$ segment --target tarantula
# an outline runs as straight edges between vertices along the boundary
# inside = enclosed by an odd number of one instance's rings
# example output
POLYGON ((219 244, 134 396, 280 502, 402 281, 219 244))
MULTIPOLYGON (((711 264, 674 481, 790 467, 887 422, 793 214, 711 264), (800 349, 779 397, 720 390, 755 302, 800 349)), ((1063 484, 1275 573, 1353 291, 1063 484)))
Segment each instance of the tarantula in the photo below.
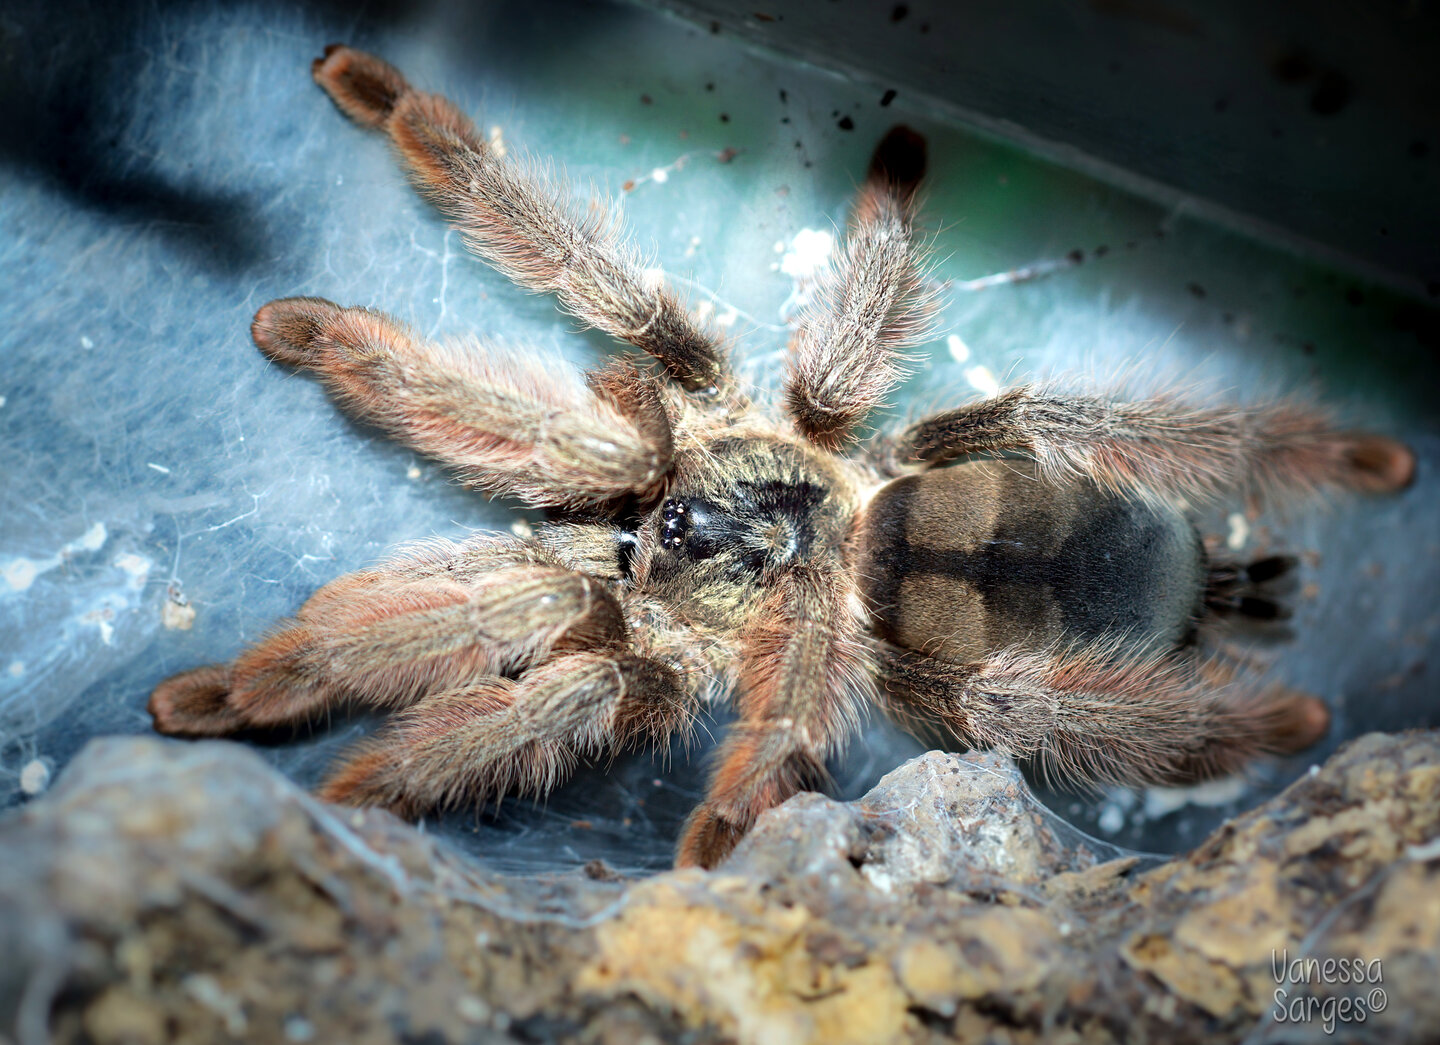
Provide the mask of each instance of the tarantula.
POLYGON ((930 308, 923 255, 912 229, 925 140, 898 126, 879 144, 857 198, 843 251, 791 345, 780 420, 745 396, 721 346, 638 261, 603 215, 577 216, 560 187, 496 154, 451 101, 415 90, 383 60, 337 45, 312 65, 314 78, 347 117, 387 135, 408 174, 478 254, 524 288, 553 292, 573 316, 644 351, 660 365, 623 360, 578 378, 512 349, 430 345, 384 314, 309 297, 268 302, 253 319, 253 340, 270 359, 314 372, 346 410, 451 467, 464 482, 553 512, 529 538, 479 533, 460 543, 436 539, 320 588, 288 622, 227 665, 202 667, 163 681, 148 704, 160 732, 209 736, 311 719, 342 702, 395 710, 390 723, 333 771, 322 794, 335 802, 387 806, 405 815, 518 790, 545 794, 580 760, 683 731, 704 704, 734 693, 740 716, 719 749, 706 796, 685 825, 677 863, 715 866, 765 811, 814 781, 872 707, 1034 760, 1073 779, 1138 782, 1188 781, 1233 769, 1258 753, 1298 751, 1325 733, 1329 713, 1318 698, 1260 685, 1199 647, 1196 634, 1217 614, 1276 615, 1265 587, 1290 561, 1211 562, 1183 505, 1230 491, 1265 497, 1335 486, 1390 492, 1409 483, 1415 460, 1406 446, 1382 436, 1339 431, 1317 410, 1289 401, 1244 409, 1188 406, 1166 397, 1128 402, 1021 387, 860 444, 856 432, 902 374, 904 349, 922 335, 930 308))

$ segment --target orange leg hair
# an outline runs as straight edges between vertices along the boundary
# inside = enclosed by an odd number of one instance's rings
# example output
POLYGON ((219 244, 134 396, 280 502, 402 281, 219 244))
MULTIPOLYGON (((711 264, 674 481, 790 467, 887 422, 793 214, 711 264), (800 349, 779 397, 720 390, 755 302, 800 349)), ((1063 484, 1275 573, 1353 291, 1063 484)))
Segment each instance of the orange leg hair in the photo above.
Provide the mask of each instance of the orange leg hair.
POLYGON ((631 343, 656 358, 688 389, 705 389, 729 383, 724 360, 714 340, 696 326, 674 295, 646 272, 634 250, 624 243, 616 221, 599 208, 580 218, 560 190, 534 169, 506 160, 487 145, 470 120, 445 98, 412 89, 397 70, 374 56, 334 44, 313 65, 313 76, 342 112, 361 125, 387 133, 411 179, 461 233, 472 250, 524 288, 555 293, 564 308, 588 325, 631 343))
POLYGON ((355 417, 377 425, 399 441, 452 467, 462 479, 494 494, 512 495, 534 506, 584 508, 632 494, 647 495, 662 486, 671 464, 672 447, 669 423, 653 387, 632 368, 617 365, 604 372, 605 381, 587 387, 578 374, 528 355, 477 346, 439 346, 415 338, 388 316, 362 308, 343 308, 319 298, 290 298, 270 302, 259 310, 251 329, 257 346, 277 362, 314 371, 340 405, 355 417))
POLYGON ((678 849, 677 866, 713 867, 726 857, 759 815, 824 776, 824 762, 858 729, 860 716, 874 695, 868 654, 861 641, 859 625, 846 605, 847 589, 837 568, 827 566, 793 566, 779 580, 741 638, 740 721, 734 724, 717 752, 717 761, 704 802, 690 815, 678 849))
POLYGON ((496 673, 528 667, 560 651, 613 645, 626 639, 627 629, 620 605, 602 582, 542 561, 538 553, 513 540, 485 536, 459 545, 439 541, 379 568, 346 575, 319 590, 300 610, 295 620, 241 654, 232 665, 199 668, 167 679, 153 692, 149 706, 158 731, 186 735, 221 735, 245 728, 273 726, 310 719, 341 703, 359 703, 377 707, 404 707, 433 692, 460 687, 496 673))
POLYGON ((1188 783, 1238 770, 1258 754, 1297 752, 1319 740, 1329 727, 1329 710, 1315 697, 1273 688, 1258 691, 1230 681, 1230 672, 1173 652, 1143 660, 1114 660, 1103 650, 1055 654, 1019 650, 1000 653, 984 663, 956 665, 914 652, 890 648, 881 653, 881 676, 896 717, 918 724, 939 723, 967 744, 998 747, 1020 758, 1035 759, 1042 772, 1082 783, 1163 784, 1188 783))
POLYGON ((1015 451, 1031 453, 1051 479, 1077 473, 1115 491, 1146 490, 1201 500, 1235 490, 1264 499, 1309 493, 1327 485, 1369 492, 1390 492, 1407 486, 1414 474, 1415 457, 1405 445, 1383 436, 1338 430, 1322 412, 1291 401, 1247 408, 1190 407, 1161 398, 1124 403, 1093 396, 1056 395, 1022 388, 920 421, 896 439, 890 451, 895 463, 921 462, 935 466, 967 454, 1015 451))
POLYGON ((433 808, 491 799, 516 790, 542 796, 564 780, 579 758, 598 756, 636 744, 659 743, 689 725, 695 702, 678 674, 658 661, 616 647, 563 653, 513 680, 497 677, 479 679, 467 686, 431 694, 397 715, 381 734, 360 744, 322 787, 322 798, 351 805, 381 805, 410 818, 433 808))
POLYGON ((900 352, 917 342, 927 329, 934 306, 925 288, 923 251, 913 242, 914 197, 926 163, 925 139, 907 127, 896 126, 877 147, 866 181, 858 193, 844 248, 824 280, 816 305, 802 317, 785 381, 785 403, 802 433, 828 450, 841 446, 872 409, 880 405, 902 375, 900 352))

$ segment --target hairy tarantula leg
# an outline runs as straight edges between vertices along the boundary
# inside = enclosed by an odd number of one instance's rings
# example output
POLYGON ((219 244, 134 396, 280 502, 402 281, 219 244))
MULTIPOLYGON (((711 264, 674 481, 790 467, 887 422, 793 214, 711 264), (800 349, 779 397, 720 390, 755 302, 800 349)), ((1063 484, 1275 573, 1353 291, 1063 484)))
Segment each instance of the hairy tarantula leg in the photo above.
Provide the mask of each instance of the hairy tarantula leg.
POLYGON ((913 243, 912 228, 915 193, 927 162, 925 139, 907 127, 895 126, 876 148, 867 178, 858 195, 843 253, 825 277, 816 305, 806 311, 797 333, 785 388, 785 401, 801 432, 817 444, 833 450, 843 444, 870 411, 881 403, 902 374, 900 352, 922 338, 933 311, 932 297, 926 293, 922 251, 913 243))
POLYGON ((1317 698, 1273 687, 1258 692, 1233 685, 1226 669, 1206 662, 1198 666, 1171 655, 1136 661, 1111 660, 1105 650, 1049 653, 1018 650, 1003 651, 984 663, 955 665, 914 652, 886 648, 881 655, 882 679, 897 716, 912 723, 938 722, 966 742, 1003 748, 1019 758, 1036 759, 1042 772, 1081 783, 1170 784, 1190 782, 1235 771, 1260 753, 1293 753, 1309 746, 1324 736, 1329 724, 1329 709, 1317 698))
POLYGON ((807 565, 792 567, 779 581, 742 636, 740 719, 720 747, 705 801, 690 815, 679 846, 676 865, 712 868, 724 859, 762 813, 824 776, 824 760, 858 729, 863 706, 874 698, 867 651, 861 642, 859 625, 846 605, 846 592, 837 569, 807 565))
POLYGON ((671 467, 673 448, 668 420, 650 379, 623 363, 612 366, 610 383, 586 389, 578 374, 524 354, 488 348, 440 346, 415 338, 390 317, 363 308, 343 308, 317 297, 272 300, 258 311, 251 329, 256 344, 275 361, 314 371, 341 406, 354 416, 378 426, 402 442, 451 466, 465 482, 542 507, 585 508, 633 494, 644 497, 661 488, 671 467))
POLYGON ((1415 470, 1414 453, 1403 444, 1380 435, 1338 430, 1320 410, 1291 402, 1232 409, 1190 407, 1158 398, 1129 403, 1113 402, 1099 397, 1054 395, 1022 388, 918 422, 899 437, 890 455, 896 465, 913 462, 937 465, 967 454, 1006 451, 1029 452, 1050 478, 1079 473, 1112 490, 1149 490, 1203 500, 1234 489, 1266 499, 1291 492, 1304 494, 1331 484, 1367 492, 1391 492, 1409 485, 1415 470))
POLYGON ((321 788, 324 799, 354 805, 379 805, 411 817, 433 808, 498 797, 513 790, 543 796, 563 780, 579 758, 596 756, 648 741, 658 744, 689 725, 695 704, 678 674, 658 661, 615 648, 563 654, 512 681, 494 676, 465 687, 432 694, 397 716, 381 735, 362 744, 321 788))
POLYGON ((602 583, 572 571, 550 566, 510 566, 461 582, 441 574, 409 579, 400 571, 367 571, 342 577, 316 593, 290 624, 248 649, 231 666, 187 672, 162 683, 151 696, 150 709, 159 732, 215 735, 247 727, 267 727, 303 720, 343 702, 385 707, 405 706, 429 693, 460 686, 480 677, 533 664, 555 651, 608 645, 626 638, 627 628, 620 604, 602 583))
POLYGON ((461 233, 470 249, 524 288, 555 293, 564 308, 588 325, 631 343, 659 360, 682 385, 692 390, 718 387, 728 380, 724 360, 714 340, 699 329, 670 291, 646 272, 633 250, 624 243, 617 221, 599 209, 579 218, 561 191, 537 170, 506 161, 487 145, 469 119, 444 97, 413 90, 396 69, 376 57, 334 44, 313 65, 313 77, 344 113, 361 125, 381 130, 390 137, 412 181, 461 233))

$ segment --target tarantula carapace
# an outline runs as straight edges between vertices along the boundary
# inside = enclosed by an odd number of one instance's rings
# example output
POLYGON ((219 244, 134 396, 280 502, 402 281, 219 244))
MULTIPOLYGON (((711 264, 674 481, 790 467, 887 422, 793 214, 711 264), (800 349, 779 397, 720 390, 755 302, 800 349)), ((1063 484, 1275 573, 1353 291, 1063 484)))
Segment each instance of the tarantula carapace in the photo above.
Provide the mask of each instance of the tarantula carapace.
POLYGON ((763 812, 814 780, 872 707, 1028 758, 1082 780, 1177 781, 1223 772, 1260 753, 1300 750, 1328 728, 1326 706, 1314 697, 1262 686, 1198 649, 1197 634, 1215 614, 1274 615, 1266 585, 1289 561, 1211 562, 1182 505, 1224 492, 1271 495, 1335 486, 1382 492, 1405 486, 1414 470, 1410 450, 1387 437, 1338 431, 1319 412, 1292 402, 1231 409, 1016 389, 860 444, 856 432, 901 375, 903 350, 923 333, 930 297, 911 222, 926 144, 902 126, 882 140, 860 189, 844 248, 791 346, 780 419, 745 397, 721 347, 626 248, 614 226, 593 211, 579 218, 561 189, 497 154, 448 100, 412 89, 389 64, 342 46, 314 62, 314 78, 349 118, 388 135, 406 172, 481 256, 523 287, 554 292, 574 316, 645 351, 659 366, 623 361, 578 378, 513 349, 429 345, 380 313, 308 297, 273 301, 258 311, 251 333, 269 358, 314 372, 348 411, 451 467, 467 483, 553 512, 529 538, 480 533, 461 543, 436 540, 322 587, 288 622, 228 665, 197 668, 161 683, 149 704, 160 731, 205 736, 311 719, 342 702, 395 710, 391 722, 342 764, 323 787, 326 798, 417 813, 431 807, 554 788, 577 761, 685 730, 702 705, 734 693, 740 715, 719 749, 707 796, 685 826, 678 862, 714 866, 763 812))

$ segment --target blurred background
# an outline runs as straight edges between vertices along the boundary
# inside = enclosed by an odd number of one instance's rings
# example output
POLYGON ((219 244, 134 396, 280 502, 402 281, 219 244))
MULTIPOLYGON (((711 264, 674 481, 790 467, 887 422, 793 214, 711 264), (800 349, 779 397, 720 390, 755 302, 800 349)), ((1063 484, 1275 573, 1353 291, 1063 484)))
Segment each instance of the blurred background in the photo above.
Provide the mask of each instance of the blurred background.
MULTIPOLYGON (((932 145, 925 213, 944 310, 886 424, 1032 378, 1074 375, 1084 383, 1194 387, 1244 400, 1284 392, 1323 398, 1346 422, 1406 438, 1421 458, 1416 486, 1396 498, 1340 500, 1279 516, 1222 504, 1201 523, 1239 556, 1291 550, 1304 561, 1287 629, 1225 638, 1271 678, 1324 696, 1336 714, 1331 736, 1312 752, 1196 789, 1043 795, 1061 816, 1116 845, 1159 852, 1192 845, 1227 815, 1271 795, 1350 735, 1440 724, 1436 693, 1440 348, 1439 16, 1432 4, 1255 4, 1102 0, 963 5, 822 0, 790 4, 398 3, 7 2, 0 15, 0 591, 0 804, 39 795, 91 735, 148 732, 148 691, 172 672, 230 658, 323 583, 413 538, 522 526, 539 516, 461 490, 437 467, 339 415, 316 384, 268 364, 248 340, 249 317, 268 298, 306 293, 387 310, 429 336, 481 334, 591 365, 612 346, 484 268, 405 185, 380 141, 349 125, 310 82, 309 63, 329 41, 379 52, 420 86, 450 94, 498 147, 562 164, 579 200, 608 198, 693 307, 733 338, 747 374, 764 385, 783 356, 793 315, 839 231, 874 142, 895 121, 919 127, 932 145)), ((543 804, 509 799, 496 811, 454 813, 427 825, 505 870, 563 869, 597 857, 626 872, 666 867, 679 823, 702 789, 705 752, 723 714, 686 750, 588 768, 543 804)), ((304 784, 374 722, 360 717, 265 741, 264 755, 304 784)), ((834 771, 837 794, 854 797, 922 746, 877 719, 834 771)))

